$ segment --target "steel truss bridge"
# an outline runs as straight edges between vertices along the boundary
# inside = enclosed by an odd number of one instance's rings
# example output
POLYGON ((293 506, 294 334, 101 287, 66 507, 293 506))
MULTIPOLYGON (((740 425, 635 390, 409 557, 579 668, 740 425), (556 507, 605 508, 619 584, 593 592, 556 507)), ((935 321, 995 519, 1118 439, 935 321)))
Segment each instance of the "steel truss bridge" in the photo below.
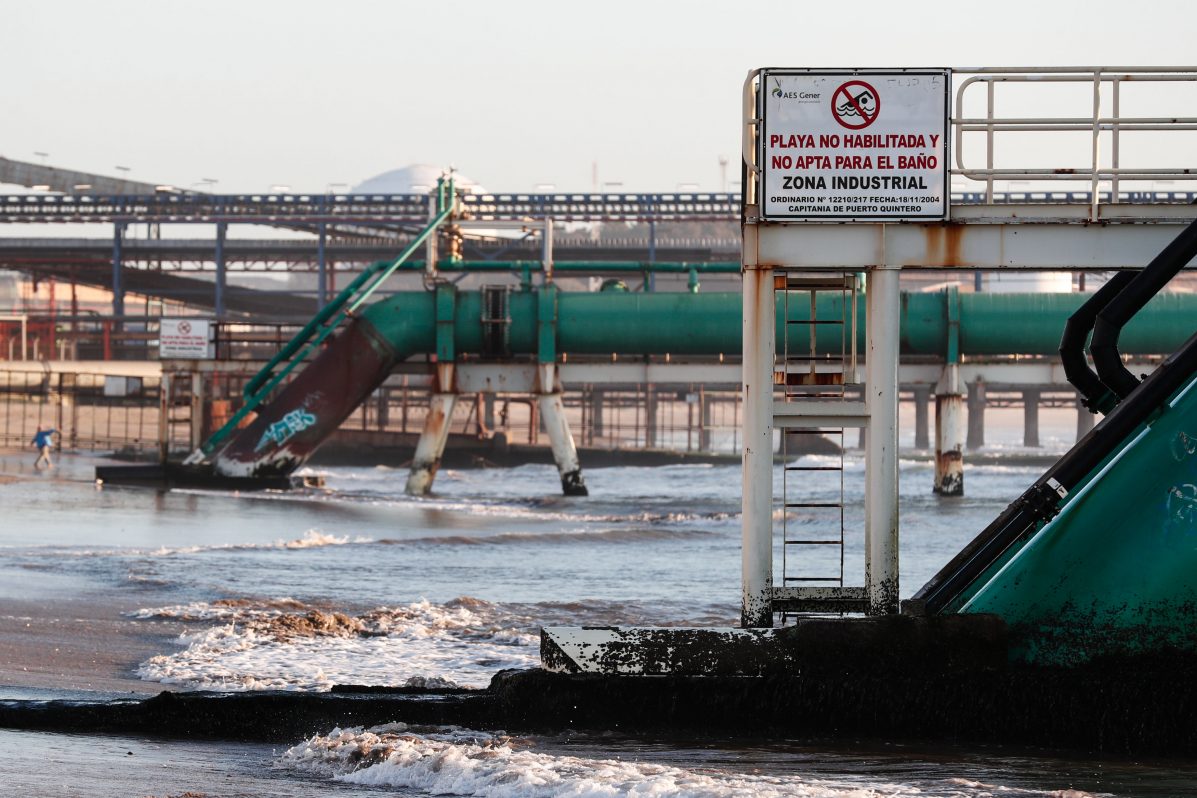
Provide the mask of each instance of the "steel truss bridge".
MULTIPOLYGON (((429 197, 422 194, 350 195, 280 194, 214 195, 164 192, 150 195, 109 195, 32 193, 0 195, 0 223, 64 224, 69 223, 154 224, 251 224, 292 227, 345 226, 345 235, 400 232, 404 226, 420 226, 428 220, 429 197)), ((462 205, 467 218, 479 221, 533 221, 549 219, 559 222, 662 222, 740 221, 742 199, 738 193, 649 193, 645 194, 491 194, 462 196, 462 205)), ((1092 204, 1094 194, 1084 191, 999 192, 990 196, 983 192, 953 193, 952 205, 1092 204)), ((1197 200, 1197 191, 1144 191, 1112 193, 1098 192, 1099 204, 1190 204, 1197 200)))

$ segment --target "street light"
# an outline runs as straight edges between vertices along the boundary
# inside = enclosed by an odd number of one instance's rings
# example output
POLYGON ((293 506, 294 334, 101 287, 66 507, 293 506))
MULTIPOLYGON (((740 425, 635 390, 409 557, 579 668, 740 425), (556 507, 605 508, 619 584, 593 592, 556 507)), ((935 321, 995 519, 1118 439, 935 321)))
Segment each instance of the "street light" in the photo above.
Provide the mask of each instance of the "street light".
POLYGON ((42 164, 45 165, 48 157, 49 153, 40 151, 36 151, 32 154, 42 159, 42 164))

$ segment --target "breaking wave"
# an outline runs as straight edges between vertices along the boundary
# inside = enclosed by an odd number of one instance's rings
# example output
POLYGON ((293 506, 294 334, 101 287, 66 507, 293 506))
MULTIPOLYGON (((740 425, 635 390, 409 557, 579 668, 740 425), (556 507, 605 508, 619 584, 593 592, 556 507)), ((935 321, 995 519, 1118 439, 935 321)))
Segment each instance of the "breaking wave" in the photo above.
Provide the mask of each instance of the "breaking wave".
POLYGON ((189 688, 231 691, 262 690, 322 691, 347 683, 393 686, 429 683, 444 687, 484 687, 498 669, 534 667, 538 662, 538 636, 526 627, 528 618, 510 619, 488 602, 464 598, 438 605, 423 601, 393 608, 380 608, 355 616, 309 608, 289 598, 265 604, 230 602, 198 603, 140 610, 132 617, 222 621, 219 625, 179 636, 183 651, 151 657, 136 669, 142 679, 189 688))
POLYGON ((557 796, 685 798, 927 798, 960 798, 998 795, 1091 798, 1090 794, 1077 791, 1040 792, 951 780, 945 789, 930 791, 922 786, 898 784, 873 784, 869 786, 796 774, 766 775, 620 759, 556 755, 533 750, 535 743, 526 739, 454 729, 439 733, 417 733, 401 722, 365 729, 358 728, 336 729, 324 736, 316 736, 285 751, 277 761, 280 767, 306 771, 348 784, 418 790, 431 795, 482 796, 489 798, 553 798, 557 796))

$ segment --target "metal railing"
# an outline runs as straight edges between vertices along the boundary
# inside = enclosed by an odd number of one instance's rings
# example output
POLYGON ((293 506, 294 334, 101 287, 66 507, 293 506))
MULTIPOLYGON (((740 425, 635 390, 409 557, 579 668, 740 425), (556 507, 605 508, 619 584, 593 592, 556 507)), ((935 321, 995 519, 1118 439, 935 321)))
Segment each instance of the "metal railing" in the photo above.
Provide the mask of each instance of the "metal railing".
MULTIPOLYGON (((1089 184, 1088 199, 1093 215, 1103 199, 1120 197, 1120 180, 1161 181, 1197 180, 1197 169, 1188 167, 1152 168, 1124 164, 1121 139, 1124 133, 1197 131, 1197 116, 1121 116, 1124 84, 1177 84, 1197 82, 1197 67, 1038 67, 1010 69, 1000 68, 960 69, 952 70, 957 79, 952 119, 954 159, 952 174, 985 183, 985 201, 991 205, 996 200, 995 180, 1038 181, 1082 180, 1089 184), (996 167, 997 135, 1028 132, 1085 133, 1090 141, 1087 166, 1046 168, 996 167), (1004 116, 997 114, 997 84, 1012 84, 1039 88, 1079 83, 1091 87, 1087 116, 1004 116), (983 167, 966 164, 971 153, 965 146, 966 133, 984 133, 983 167), (966 101, 980 87, 984 87, 985 116, 962 116, 966 101), (1109 114, 1103 113, 1103 94, 1108 94, 1109 114), (1109 186, 1108 194, 1100 189, 1103 182, 1109 186)), ((1025 92, 1020 100, 1030 99, 1025 92)))

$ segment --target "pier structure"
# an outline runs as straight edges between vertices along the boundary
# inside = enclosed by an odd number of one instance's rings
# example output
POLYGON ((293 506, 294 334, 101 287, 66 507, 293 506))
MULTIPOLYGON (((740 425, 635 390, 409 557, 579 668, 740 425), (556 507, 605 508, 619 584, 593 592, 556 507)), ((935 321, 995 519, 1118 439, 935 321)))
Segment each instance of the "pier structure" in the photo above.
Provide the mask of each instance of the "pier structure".
MULTIPOLYGON (((1069 271, 1151 270, 1151 287, 1140 290, 1129 312, 1121 306, 1118 329, 1190 260, 1194 208, 1188 205, 1102 203, 1100 186, 1118 190, 1132 181, 1195 180, 1191 169, 1138 166, 1128 159, 1123 135, 1130 132, 1177 136, 1197 131, 1197 118, 1162 112, 1157 118, 1119 115, 1121 93, 1131 84, 1182 84, 1197 80, 1194 68, 1035 68, 960 70, 753 70, 744 85, 743 314, 744 464, 741 627, 727 630, 545 629, 542 648, 547 667, 565 672, 703 674, 728 669, 762 674, 770 642, 801 657, 800 632, 811 613, 897 618, 900 608, 897 419, 903 304, 898 277, 903 270, 1069 271), (844 502, 803 496, 805 465, 783 462, 782 496, 774 496, 773 440, 781 436, 864 428, 865 483, 862 574, 837 573, 801 571, 802 554, 845 546, 844 502), (1087 204, 1011 206, 953 204, 947 187, 952 177, 979 182, 991 200, 1002 180, 1084 180, 1091 188, 1087 204), (1013 133, 1049 134, 1088 131, 1090 146, 1079 168, 998 167, 995 149, 1013 133), (863 365, 854 342, 835 357, 789 343, 790 328, 833 327, 846 340, 856 329, 850 314, 817 315, 817 293, 864 294, 863 365), (1089 91, 1089 104, 1079 115, 1048 118, 998 115, 997 88, 1025 91, 1071 83, 1089 91), (785 302, 809 300, 810 314, 781 329, 771 322, 780 294, 785 302), (809 520, 818 509, 830 509, 839 523, 813 531, 809 520), (773 629, 778 619, 797 619, 797 630, 773 629), (714 650, 744 654, 730 667, 714 650), (884 119, 868 135, 856 132, 884 119)), ((1016 532, 1020 544, 1075 494, 1095 465, 1130 438, 1125 437, 1189 376, 1191 340, 1151 375, 1108 431, 1101 424, 919 593, 903 635, 939 635, 917 621, 953 611, 942 598, 968 580, 993 575, 1016 532), (1003 518, 1031 519, 1011 527, 1003 518)), ((956 492, 961 449, 981 443, 988 380, 963 380, 959 322, 949 312, 949 348, 934 387, 938 410, 936 490, 956 492), (959 413, 966 401, 972 411, 967 437, 959 413)), ((879 627, 844 622, 826 631, 839 640, 867 637, 879 627)), ((1026 441, 1036 439, 1033 386, 1027 386, 1026 441)), ((1117 403, 1086 389, 1085 408, 1107 412, 1117 403)), ((1018 604, 1017 586, 996 578, 1001 599, 1018 604)), ((1068 599, 1044 573, 1035 574, 1054 601, 1068 599)), ((1087 591, 1097 585, 1096 572, 1079 577, 1087 591)), ((960 621, 983 623, 994 616, 961 616, 960 621)), ((1066 360, 1070 383, 1080 369, 1066 360)), ((1116 377, 1110 360, 1097 368, 1116 377)))

